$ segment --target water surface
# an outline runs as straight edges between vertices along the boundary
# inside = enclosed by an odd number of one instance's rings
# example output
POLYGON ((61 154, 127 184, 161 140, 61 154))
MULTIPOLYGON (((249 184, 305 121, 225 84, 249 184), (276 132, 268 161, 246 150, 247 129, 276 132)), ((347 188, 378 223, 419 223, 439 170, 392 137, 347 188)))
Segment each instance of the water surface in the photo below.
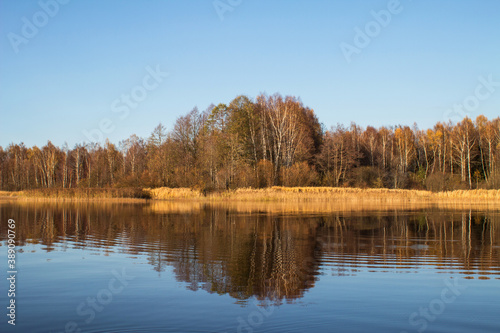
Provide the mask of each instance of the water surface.
MULTIPOLYGON (((214 206, 198 203, 99 204, 95 203, 64 204, 3 202, 0 206, 1 271, 7 275, 7 219, 16 220, 17 262, 16 327, 9 326, 4 313, 1 332, 195 332, 500 332, 500 213, 478 209, 457 210, 428 208, 331 212, 300 212, 267 206, 214 206)), ((8 284, 3 278, 0 289, 5 310, 8 284)))

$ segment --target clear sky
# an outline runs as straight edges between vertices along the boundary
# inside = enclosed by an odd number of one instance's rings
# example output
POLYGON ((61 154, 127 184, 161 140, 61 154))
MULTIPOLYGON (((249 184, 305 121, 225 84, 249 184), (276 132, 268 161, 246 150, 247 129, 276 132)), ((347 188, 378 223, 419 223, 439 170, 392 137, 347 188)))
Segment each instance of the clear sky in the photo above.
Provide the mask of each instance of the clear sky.
POLYGON ((466 114, 448 112, 454 105, 468 103, 469 117, 485 114, 490 119, 500 115, 500 0, 468 1, 401 0, 398 6, 390 1, 196 0, 159 1, 74 0, 55 6, 55 0, 30 1, 0 0, 0 146, 6 147, 11 142, 42 146, 49 140, 60 147, 65 141, 71 146, 88 139, 83 132, 98 129, 100 123, 108 133, 102 133, 115 143, 134 134, 147 138, 160 121, 170 130, 177 117, 186 113, 196 106, 202 111, 212 103, 227 103, 241 93, 253 97, 261 93, 299 96, 305 105, 311 107, 326 127, 340 123, 378 126, 417 123, 421 129, 433 126, 436 122, 466 114), (380 14, 377 22, 372 11, 380 14), (132 100, 125 99, 134 92, 132 100))

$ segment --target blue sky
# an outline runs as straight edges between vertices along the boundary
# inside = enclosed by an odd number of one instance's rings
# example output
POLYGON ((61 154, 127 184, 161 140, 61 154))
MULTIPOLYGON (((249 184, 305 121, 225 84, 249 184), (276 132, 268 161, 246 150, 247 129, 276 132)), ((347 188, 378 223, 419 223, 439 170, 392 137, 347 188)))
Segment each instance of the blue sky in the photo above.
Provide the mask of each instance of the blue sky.
MULTIPOLYGON (((473 96, 482 78, 500 82, 500 1, 433 1, 401 0, 387 25, 376 22, 372 12, 389 11, 390 1, 311 1, 273 0, 121 1, 73 0, 54 9, 54 0, 30 1, 0 0, 0 146, 6 147, 11 142, 42 146, 49 140, 58 145, 89 141, 83 132, 97 129, 104 118, 107 132, 103 134, 115 143, 134 134, 147 138, 160 121, 170 130, 177 117, 186 113, 196 106, 202 111, 212 103, 227 103, 241 93, 253 97, 262 93, 300 96, 304 104, 314 109, 319 119, 327 127, 340 123, 348 125, 352 120, 362 126, 411 125, 415 122, 423 129, 447 119, 447 110, 473 96), (157 69, 169 74, 145 94, 130 112, 113 112, 113 103, 121 102, 122 95, 141 92, 144 80, 153 85, 148 73, 157 69), (370 42, 347 60, 340 47, 344 43, 355 46, 356 26, 365 33, 371 27, 370 42), (36 34, 25 27, 26 23, 39 25, 36 34), (230 9, 219 15, 213 3, 230 9), (50 14, 44 14, 41 4, 48 4, 50 14)), ((500 83, 467 112, 473 119, 481 113, 492 119, 500 115, 500 83)))

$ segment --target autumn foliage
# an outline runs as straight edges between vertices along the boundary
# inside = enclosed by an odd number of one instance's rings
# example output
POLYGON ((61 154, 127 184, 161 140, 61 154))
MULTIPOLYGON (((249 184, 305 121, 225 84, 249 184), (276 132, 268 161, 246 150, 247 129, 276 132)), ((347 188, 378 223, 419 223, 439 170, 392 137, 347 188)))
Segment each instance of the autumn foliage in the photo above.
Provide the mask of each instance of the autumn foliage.
MULTIPOLYGON (((228 104, 212 105, 201 113, 197 108, 178 118, 169 131, 160 123, 148 138, 131 137, 116 144, 109 142, 79 144, 72 148, 54 146, 50 141, 43 147, 28 147, 13 143, 4 148, 0 147, 0 191, 17 191, 37 189, 138 188, 184 188, 188 196, 192 190, 205 194, 215 191, 243 188, 261 188, 275 186, 319 186, 402 189, 425 189, 435 191, 474 189, 500 189, 500 118, 490 120, 480 115, 474 120, 467 118, 458 123, 437 123, 433 128, 421 130, 415 126, 372 127, 362 128, 354 123, 349 126, 338 125, 325 130, 312 109, 306 107, 297 97, 276 95, 259 95, 253 100, 245 96, 238 96, 228 104)), ((164 193, 167 197, 174 194, 164 193)))

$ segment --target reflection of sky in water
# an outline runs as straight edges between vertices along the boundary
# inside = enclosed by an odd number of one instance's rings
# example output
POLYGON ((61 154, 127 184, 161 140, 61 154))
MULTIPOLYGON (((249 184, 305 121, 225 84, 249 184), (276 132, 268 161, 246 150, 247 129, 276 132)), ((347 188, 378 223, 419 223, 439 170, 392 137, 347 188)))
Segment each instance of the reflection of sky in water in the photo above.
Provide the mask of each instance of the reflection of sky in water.
MULTIPOLYGON (((21 245, 17 256, 18 274, 18 330, 34 332, 63 332, 68 321, 74 321, 83 332, 125 331, 136 332, 231 332, 252 330, 256 332, 314 332, 415 331, 424 325, 420 309, 435 305, 450 282, 458 281, 462 293, 438 315, 426 319, 427 331, 498 331, 500 263, 499 216, 495 213, 480 214, 456 212, 405 212, 373 213, 366 216, 346 216, 336 214, 283 217, 277 214, 238 214, 226 209, 196 209, 190 212, 156 213, 135 205, 85 209, 70 206, 17 208, 0 205, 1 216, 14 216, 21 245), (101 309, 90 323, 88 299, 96 298, 122 270, 134 278, 101 309), (417 315, 410 324, 409 316, 416 311, 417 315)), ((7 282, 2 281, 0 288, 7 291, 7 282)))

